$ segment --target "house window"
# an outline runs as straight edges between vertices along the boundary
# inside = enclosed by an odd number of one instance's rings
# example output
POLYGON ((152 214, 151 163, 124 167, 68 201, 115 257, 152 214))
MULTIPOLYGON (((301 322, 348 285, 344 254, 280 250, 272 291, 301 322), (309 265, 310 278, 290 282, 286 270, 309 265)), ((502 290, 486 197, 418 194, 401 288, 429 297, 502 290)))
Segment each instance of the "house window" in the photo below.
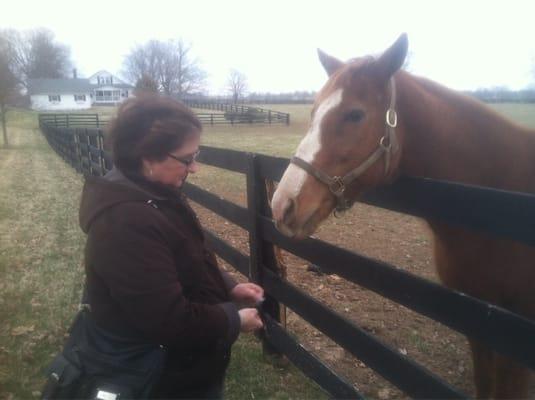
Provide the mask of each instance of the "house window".
POLYGON ((106 101, 108 102, 113 101, 115 102, 120 100, 120 91, 118 90, 112 90, 114 91, 108 90, 98 90, 96 91, 95 92, 96 96, 95 100, 98 101, 106 101))
POLYGON ((54 103, 59 103, 61 100, 60 95, 49 95, 48 94, 49 102, 54 103))
POLYGON ((76 102, 85 102, 86 100, 86 96, 85 94, 77 95, 75 93, 74 98, 76 102))
POLYGON ((106 77, 105 80, 106 84, 111 84, 111 78, 110 77, 106 77))

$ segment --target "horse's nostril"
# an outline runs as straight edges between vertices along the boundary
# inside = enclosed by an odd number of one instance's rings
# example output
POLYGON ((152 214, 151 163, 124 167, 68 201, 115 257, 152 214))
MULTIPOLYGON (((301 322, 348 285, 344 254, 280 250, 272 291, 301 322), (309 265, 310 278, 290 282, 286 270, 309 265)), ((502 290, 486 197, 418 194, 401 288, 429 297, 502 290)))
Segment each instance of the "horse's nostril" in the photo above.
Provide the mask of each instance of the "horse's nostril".
POLYGON ((295 201, 292 199, 288 199, 286 206, 286 207, 284 210, 282 221, 285 222, 287 222, 291 219, 296 207, 295 206, 295 201))

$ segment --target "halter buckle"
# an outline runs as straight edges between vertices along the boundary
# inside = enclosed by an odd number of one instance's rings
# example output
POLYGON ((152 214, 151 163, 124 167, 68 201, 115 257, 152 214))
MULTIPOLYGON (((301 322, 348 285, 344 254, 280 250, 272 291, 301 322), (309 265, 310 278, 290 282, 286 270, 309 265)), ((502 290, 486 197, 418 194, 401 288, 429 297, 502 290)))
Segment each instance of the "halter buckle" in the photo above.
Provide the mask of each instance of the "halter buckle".
POLYGON ((380 147, 381 147, 387 152, 389 152, 391 148, 392 144, 391 140, 385 136, 383 136, 380 140, 379 145, 380 143, 380 147), (388 143, 385 142, 388 140, 388 143))
POLYGON ((397 114, 395 110, 391 108, 390 108, 386 111, 385 120, 386 118, 386 123, 389 127, 394 128, 397 126, 397 114))
POLYGON ((342 196, 345 191, 346 187, 344 183, 342 178, 339 176, 334 176, 329 186, 330 191, 337 197, 342 196))

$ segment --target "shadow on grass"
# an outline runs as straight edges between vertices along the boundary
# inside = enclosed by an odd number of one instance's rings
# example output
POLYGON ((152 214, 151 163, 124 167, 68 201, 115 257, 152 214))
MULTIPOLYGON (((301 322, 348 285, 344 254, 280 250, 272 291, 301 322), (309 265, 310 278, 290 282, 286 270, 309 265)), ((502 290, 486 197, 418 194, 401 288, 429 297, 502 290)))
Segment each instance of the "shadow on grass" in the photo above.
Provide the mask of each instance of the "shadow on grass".
POLYGON ((328 395, 318 386, 307 378, 295 367, 291 364, 280 366, 275 365, 263 356, 261 342, 252 336, 242 336, 233 348, 232 358, 227 377, 225 388, 225 399, 230 400, 252 399, 250 400, 269 399, 327 399, 328 395))
POLYGON ((7 147, 0 147, 0 152, 21 151, 19 150, 28 151, 38 150, 43 151, 48 151, 49 147, 47 143, 45 142, 46 143, 30 144, 11 144, 7 147))

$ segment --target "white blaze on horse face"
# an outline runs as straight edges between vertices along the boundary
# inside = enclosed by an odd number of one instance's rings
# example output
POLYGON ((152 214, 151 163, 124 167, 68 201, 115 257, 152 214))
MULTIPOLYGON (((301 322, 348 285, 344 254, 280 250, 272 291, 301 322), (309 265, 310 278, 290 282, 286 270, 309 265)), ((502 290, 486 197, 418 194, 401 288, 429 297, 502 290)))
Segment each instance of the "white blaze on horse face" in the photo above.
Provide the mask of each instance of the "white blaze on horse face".
MULTIPOLYGON (((321 128, 324 118, 329 112, 337 107, 341 103, 343 96, 343 89, 337 89, 326 98, 319 106, 315 114, 309 130, 297 148, 295 155, 309 163, 313 163, 317 154, 321 149, 321 140, 322 132, 321 128)), ((291 163, 284 176, 287 190, 291 193, 291 197, 295 198, 300 191, 304 183, 308 173, 291 163)))

